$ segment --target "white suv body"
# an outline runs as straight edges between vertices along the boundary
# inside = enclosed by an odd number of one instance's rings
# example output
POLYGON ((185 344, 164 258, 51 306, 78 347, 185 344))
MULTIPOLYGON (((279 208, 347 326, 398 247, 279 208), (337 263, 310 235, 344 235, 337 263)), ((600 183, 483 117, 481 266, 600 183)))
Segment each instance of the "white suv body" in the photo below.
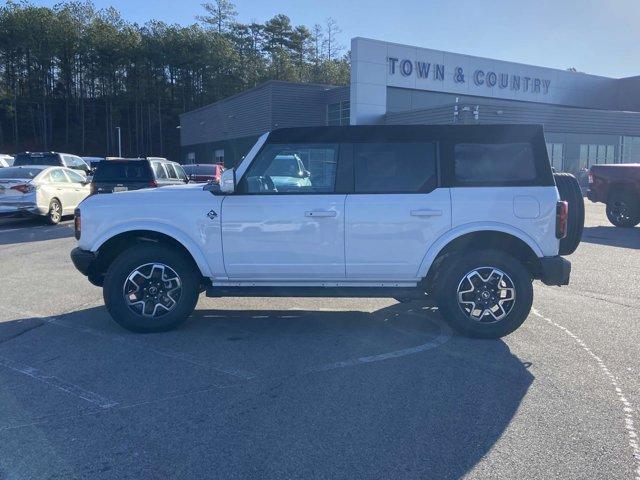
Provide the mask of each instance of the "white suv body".
MULTIPOLYGON (((78 248, 71 254, 77 267, 96 284, 105 284, 105 300, 114 318, 126 327, 140 331, 156 331, 177 326, 176 311, 185 297, 183 281, 175 267, 162 260, 162 252, 138 273, 139 281, 131 281, 137 266, 114 267, 125 253, 138 250, 142 260, 153 245, 174 250, 193 264, 199 290, 206 289, 209 296, 238 295, 390 296, 400 298, 446 295, 438 285, 459 283, 454 294, 459 308, 472 323, 466 325, 460 311, 458 329, 473 336, 498 337, 515 329, 525 318, 504 325, 521 304, 527 315, 530 307, 527 291, 518 293, 516 276, 522 271, 549 284, 567 284, 570 264, 559 256, 558 211, 559 197, 548 162, 541 128, 533 126, 370 126, 281 129, 262 136, 237 168, 225 171, 220 186, 189 185, 94 196, 84 201, 78 210, 78 248), (150 314, 142 299, 145 284, 153 293, 162 281, 148 287, 154 264, 167 266, 169 274, 155 272, 162 278, 177 277, 180 284, 179 301, 170 296, 150 314), (290 172, 294 181, 274 183, 266 173, 274 160, 293 154, 302 160, 306 171, 290 172), (475 267, 476 275, 447 280, 445 276, 473 252, 488 253, 488 264, 475 267), (496 305, 475 305, 487 289, 496 305), (109 303, 118 303, 123 295, 127 309, 109 303), (119 283, 110 295, 107 282, 119 283), (509 262, 520 265, 510 270, 509 262)), ((164 294, 176 285, 170 280, 164 294)))

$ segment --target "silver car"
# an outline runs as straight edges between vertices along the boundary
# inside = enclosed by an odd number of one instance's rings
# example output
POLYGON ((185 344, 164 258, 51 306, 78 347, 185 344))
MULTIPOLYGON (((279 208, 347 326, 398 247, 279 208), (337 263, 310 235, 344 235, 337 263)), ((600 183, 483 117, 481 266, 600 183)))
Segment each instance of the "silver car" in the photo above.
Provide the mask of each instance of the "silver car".
POLYGON ((43 216, 50 224, 56 224, 61 220, 62 216, 72 214, 79 203, 90 194, 90 187, 85 176, 82 172, 61 167, 39 166, 20 166, 18 167, 8 167, 0 169, 0 216, 13 216, 36 215, 43 216))

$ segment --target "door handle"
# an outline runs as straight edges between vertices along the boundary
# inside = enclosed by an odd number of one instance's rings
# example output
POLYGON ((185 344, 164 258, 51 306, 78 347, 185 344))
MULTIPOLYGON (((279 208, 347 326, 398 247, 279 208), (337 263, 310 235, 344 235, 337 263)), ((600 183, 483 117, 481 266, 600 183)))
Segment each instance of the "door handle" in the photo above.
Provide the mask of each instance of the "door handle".
POLYGON ((334 217, 338 216, 336 211, 326 210, 314 210, 312 211, 306 211, 305 213, 305 217, 334 217))
POLYGON ((427 217, 442 216, 443 213, 442 210, 435 210, 423 209, 421 210, 411 210, 411 216, 422 217, 427 217))

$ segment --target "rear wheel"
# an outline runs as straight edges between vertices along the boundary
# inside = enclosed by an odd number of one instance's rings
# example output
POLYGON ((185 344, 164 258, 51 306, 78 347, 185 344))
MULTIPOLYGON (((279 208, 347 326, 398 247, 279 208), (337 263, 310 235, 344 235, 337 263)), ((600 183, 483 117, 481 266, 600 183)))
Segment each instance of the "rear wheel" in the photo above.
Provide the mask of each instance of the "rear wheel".
POLYGON ((61 221, 62 217, 62 207, 60 201, 55 198, 50 201, 49 210, 46 217, 47 222, 52 225, 56 225, 61 221))
POLYGON ((581 240, 584 226, 585 211, 584 200, 580 186, 576 178, 572 175, 568 173, 555 173, 554 177, 561 200, 566 201, 568 205, 567 236, 560 240, 559 255, 568 255, 573 253, 577 248, 581 240))
POLYGON ((437 290, 438 305, 446 321, 457 331, 466 336, 477 338, 500 338, 514 331, 524 322, 530 311, 533 298, 532 278, 530 273, 520 261, 504 253, 493 250, 484 250, 455 254, 441 266, 443 270, 437 290))
POLYGON ((627 228, 636 226, 640 221, 640 201, 632 194, 628 192, 620 192, 611 194, 606 205, 606 211, 607 217, 612 224, 618 227, 622 227, 627 228))
POLYGON ((107 309, 115 321, 126 329, 136 332, 157 332, 170 330, 182 324, 193 311, 197 302, 199 291, 199 276, 190 259, 181 252, 163 245, 150 244, 140 244, 132 247, 120 254, 110 266, 105 277, 103 288, 103 295, 107 309))

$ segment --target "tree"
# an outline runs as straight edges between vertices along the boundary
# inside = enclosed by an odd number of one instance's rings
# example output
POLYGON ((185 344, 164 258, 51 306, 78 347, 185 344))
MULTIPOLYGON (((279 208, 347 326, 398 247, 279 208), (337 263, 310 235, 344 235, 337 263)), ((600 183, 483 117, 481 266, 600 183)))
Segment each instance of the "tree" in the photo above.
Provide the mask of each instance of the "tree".
POLYGON ((201 5, 207 13, 207 15, 198 16, 197 19, 206 25, 214 27, 219 35, 228 31, 230 27, 235 21, 237 14, 234 4, 229 0, 216 0, 212 3, 208 2, 201 5))

